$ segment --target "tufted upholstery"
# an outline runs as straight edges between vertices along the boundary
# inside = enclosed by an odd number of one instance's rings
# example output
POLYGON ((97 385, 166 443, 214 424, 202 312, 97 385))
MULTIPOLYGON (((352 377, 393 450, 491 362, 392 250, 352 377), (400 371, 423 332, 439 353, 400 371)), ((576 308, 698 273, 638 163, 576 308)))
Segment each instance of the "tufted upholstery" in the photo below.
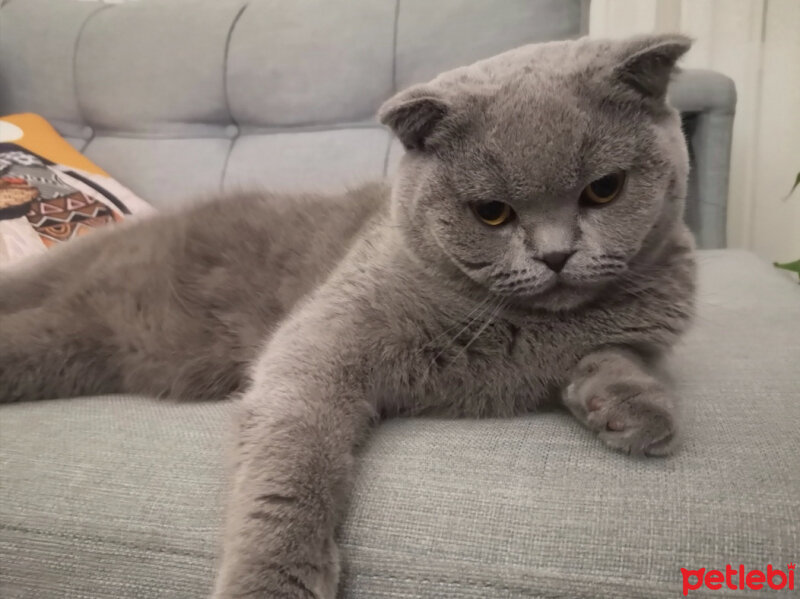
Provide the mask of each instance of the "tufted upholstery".
MULTIPOLYGON (((580 0, 505 0, 500 11, 495 3, 478 0, 304 0, 278 2, 265 0, 142 0, 111 4, 95 1, 59 0, 9 0, 0 8, 0 113, 35 111, 49 119, 73 144, 135 192, 160 208, 180 203, 200 195, 255 186, 277 189, 330 189, 387 176, 402 154, 402 147, 373 119, 378 106, 397 89, 431 78, 439 72, 527 43, 579 36, 583 31, 588 6, 580 0)), ((723 246, 731 122, 735 100, 731 81, 715 73, 688 72, 674 84, 673 97, 685 113, 695 165, 688 219, 704 246, 723 246)))
POLYGON ((579 35, 582 4, 577 0, 513 0, 500 12, 477 0, 338 2, 334 11, 329 0, 282 2, 227 0, 201 3, 196 0, 145 1, 116 4, 54 0, 11 1, 2 10, 0 25, 0 71, 3 77, 0 105, 3 112, 32 111, 45 115, 77 147, 143 197, 160 207, 201 194, 256 184, 277 188, 327 188, 385 176, 391 145, 390 134, 373 119, 378 107, 395 89, 428 78, 443 70, 528 42, 579 35))

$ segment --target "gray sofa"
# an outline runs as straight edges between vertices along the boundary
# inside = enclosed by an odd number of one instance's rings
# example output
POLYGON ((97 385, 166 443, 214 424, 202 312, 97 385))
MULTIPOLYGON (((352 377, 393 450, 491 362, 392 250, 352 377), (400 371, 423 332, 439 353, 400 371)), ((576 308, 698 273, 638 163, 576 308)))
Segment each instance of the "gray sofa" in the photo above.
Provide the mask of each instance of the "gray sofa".
MULTIPOLYGON (((796 369, 800 351, 800 288, 747 252, 713 249, 700 252, 700 308, 696 327, 675 353, 672 366, 685 406, 682 450, 669 459, 637 460, 610 452, 570 417, 557 411, 517 419, 480 421, 400 420, 383 424, 360 457, 356 492, 340 537, 344 560, 343 597, 531 597, 640 598, 681 596, 682 569, 781 566, 800 558, 800 390, 796 369)), ((121 4, 67 0, 10 0, 0 7, 0 113, 37 112, 48 118, 71 143, 152 204, 164 208, 218 191, 256 185, 286 189, 333 188, 391 174, 402 149, 373 118, 377 106, 395 90, 449 68, 525 43, 581 35, 588 5, 578 0, 337 0, 257 1, 143 0, 121 4)), ((178 404, 148 398, 115 396, 21 403, 0 408, 0 598, 96 598, 202 597, 210 591, 224 488, 223 449, 228 433, 228 403, 178 404)), ((675 80, 670 97, 683 114, 694 167, 687 217, 703 248, 723 247, 729 147, 735 97, 731 81, 713 72, 686 71, 675 80)), ((735 596, 778 596, 768 591, 735 591, 735 596)), ((726 592, 703 589, 689 595, 719 597, 726 592)))

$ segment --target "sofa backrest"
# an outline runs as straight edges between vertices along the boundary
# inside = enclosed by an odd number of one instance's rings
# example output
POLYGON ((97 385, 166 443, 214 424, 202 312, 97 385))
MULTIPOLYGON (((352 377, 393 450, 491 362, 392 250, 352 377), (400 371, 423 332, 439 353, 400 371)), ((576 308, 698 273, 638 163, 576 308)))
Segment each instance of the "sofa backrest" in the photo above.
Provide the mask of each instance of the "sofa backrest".
POLYGON ((587 2, 579 0, 331 0, 143 0, 115 3, 80 0, 9 0, 0 7, 0 114, 35 112, 45 116, 71 143, 128 187, 156 206, 166 206, 212 192, 259 185, 274 189, 328 189, 386 176, 403 152, 373 117, 382 102, 400 88, 429 79, 439 72, 527 43, 580 36, 586 21, 587 2))

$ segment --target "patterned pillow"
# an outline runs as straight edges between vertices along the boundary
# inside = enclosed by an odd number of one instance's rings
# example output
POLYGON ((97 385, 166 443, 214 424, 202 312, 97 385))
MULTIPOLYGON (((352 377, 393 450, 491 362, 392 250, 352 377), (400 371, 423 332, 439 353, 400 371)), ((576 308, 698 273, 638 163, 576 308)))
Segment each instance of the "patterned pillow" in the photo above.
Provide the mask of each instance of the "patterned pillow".
POLYGON ((17 114, 0 118, 0 269, 25 257, 42 253, 52 246, 89 233, 100 227, 120 221, 131 216, 151 213, 154 209, 117 182, 76 150, 41 117, 34 114, 17 114))

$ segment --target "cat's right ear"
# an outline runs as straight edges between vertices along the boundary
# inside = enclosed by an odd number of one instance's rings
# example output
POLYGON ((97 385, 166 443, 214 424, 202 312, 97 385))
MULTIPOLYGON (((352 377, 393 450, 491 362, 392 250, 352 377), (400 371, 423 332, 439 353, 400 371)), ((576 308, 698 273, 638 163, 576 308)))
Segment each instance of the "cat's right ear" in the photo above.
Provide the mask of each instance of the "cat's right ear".
POLYGON ((691 48, 692 39, 682 34, 661 34, 634 37, 618 42, 622 49, 622 59, 613 70, 615 79, 643 99, 657 105, 663 104, 671 77, 677 71, 676 62, 691 48))
POLYGON ((416 86, 403 91, 386 101, 379 110, 378 117, 381 122, 391 128, 407 150, 418 150, 423 151, 429 148, 437 130, 450 111, 450 106, 436 93, 424 86, 416 86))

